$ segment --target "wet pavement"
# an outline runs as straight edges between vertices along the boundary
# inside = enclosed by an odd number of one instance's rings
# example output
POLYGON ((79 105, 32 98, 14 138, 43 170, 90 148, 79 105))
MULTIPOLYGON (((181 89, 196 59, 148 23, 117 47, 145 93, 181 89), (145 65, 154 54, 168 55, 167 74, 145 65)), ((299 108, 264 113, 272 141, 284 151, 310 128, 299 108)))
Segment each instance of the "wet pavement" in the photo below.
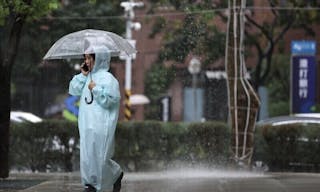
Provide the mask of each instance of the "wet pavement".
MULTIPOLYGON (((221 171, 217 171, 179 170, 181 171, 160 172, 126 173, 123 182, 122 192, 302 192, 316 192, 320 191, 320 174, 306 173, 257 173, 243 172, 221 171)), ((9 192, 81 192, 83 189, 80 183, 80 178, 79 173, 12 173, 9 178, 14 184, 14 181, 36 181, 33 186, 28 187, 24 189, 0 189, 0 192, 8 191, 9 192)))

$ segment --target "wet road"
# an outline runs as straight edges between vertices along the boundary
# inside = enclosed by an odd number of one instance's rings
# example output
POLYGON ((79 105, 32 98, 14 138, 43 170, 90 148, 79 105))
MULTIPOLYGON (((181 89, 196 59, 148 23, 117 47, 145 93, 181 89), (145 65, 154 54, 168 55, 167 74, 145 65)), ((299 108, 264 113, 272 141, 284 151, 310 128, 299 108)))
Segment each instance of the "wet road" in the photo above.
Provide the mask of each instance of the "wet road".
MULTIPOLYGON (((123 182, 122 192, 320 192, 320 174, 294 173, 268 173, 260 174, 256 173, 238 172, 210 171, 194 171, 191 170, 187 171, 160 172, 138 173, 126 173, 123 182)), ((20 190, 20 192, 80 192, 83 190, 81 185, 79 183, 80 179, 78 173, 66 173, 62 174, 35 174, 31 175, 25 174, 13 175, 13 177, 18 178, 38 179, 40 178, 48 180, 24 190, 20 190)))
POLYGON ((166 178, 162 177, 158 179, 154 178, 150 179, 133 179, 129 177, 125 182, 124 191, 129 192, 136 192, 140 191, 149 192, 320 192, 320 174, 301 174, 279 173, 272 173, 261 175, 250 175, 246 174, 242 175, 239 172, 239 175, 231 175, 231 176, 220 174, 222 175, 205 175, 194 177, 170 177, 166 178))

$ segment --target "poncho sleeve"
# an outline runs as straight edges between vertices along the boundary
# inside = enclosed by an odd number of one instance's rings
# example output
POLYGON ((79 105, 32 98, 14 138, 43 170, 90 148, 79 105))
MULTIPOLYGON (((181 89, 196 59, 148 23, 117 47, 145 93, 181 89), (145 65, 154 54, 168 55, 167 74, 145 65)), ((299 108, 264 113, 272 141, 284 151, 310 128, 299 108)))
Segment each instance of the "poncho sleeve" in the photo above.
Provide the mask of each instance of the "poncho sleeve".
POLYGON ((80 96, 85 85, 86 81, 86 79, 87 77, 81 73, 79 74, 74 76, 70 82, 69 85, 69 94, 73 95, 74 96, 80 96))
POLYGON ((104 108, 111 108, 117 104, 119 103, 120 97, 119 86, 118 82, 114 79, 110 77, 107 77, 107 79, 103 81, 99 81, 102 83, 97 83, 97 84, 92 90, 92 92, 94 96, 94 98, 99 105, 104 108))

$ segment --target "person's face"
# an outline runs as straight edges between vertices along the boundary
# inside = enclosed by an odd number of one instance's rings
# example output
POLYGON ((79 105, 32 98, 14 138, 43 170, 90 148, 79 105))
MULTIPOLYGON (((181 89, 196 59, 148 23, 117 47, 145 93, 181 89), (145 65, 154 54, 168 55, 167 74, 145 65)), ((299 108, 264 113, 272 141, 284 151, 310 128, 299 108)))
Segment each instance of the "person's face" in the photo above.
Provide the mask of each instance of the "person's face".
POLYGON ((85 58, 83 59, 85 59, 85 63, 88 67, 90 70, 90 72, 93 68, 94 64, 94 60, 92 56, 88 54, 85 54, 85 58))

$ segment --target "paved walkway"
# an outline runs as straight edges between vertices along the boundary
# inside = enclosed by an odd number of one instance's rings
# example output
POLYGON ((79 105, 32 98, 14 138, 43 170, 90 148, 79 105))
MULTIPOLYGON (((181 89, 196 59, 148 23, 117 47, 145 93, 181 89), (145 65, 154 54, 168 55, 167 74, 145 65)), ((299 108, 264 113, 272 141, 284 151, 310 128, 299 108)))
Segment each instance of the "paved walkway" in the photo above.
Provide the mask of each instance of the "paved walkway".
MULTIPOLYGON (((122 192, 302 192, 318 192, 320 188, 320 174, 294 173, 252 173, 244 172, 192 170, 185 170, 181 171, 159 172, 133 173, 125 173, 123 184, 122 192)), ((80 178, 79 173, 48 173, 30 174, 12 173, 9 179, 16 180, 43 180, 40 184, 21 190, 0 190, 0 191, 17 192, 81 192, 83 189, 79 182, 80 182, 80 178)))

